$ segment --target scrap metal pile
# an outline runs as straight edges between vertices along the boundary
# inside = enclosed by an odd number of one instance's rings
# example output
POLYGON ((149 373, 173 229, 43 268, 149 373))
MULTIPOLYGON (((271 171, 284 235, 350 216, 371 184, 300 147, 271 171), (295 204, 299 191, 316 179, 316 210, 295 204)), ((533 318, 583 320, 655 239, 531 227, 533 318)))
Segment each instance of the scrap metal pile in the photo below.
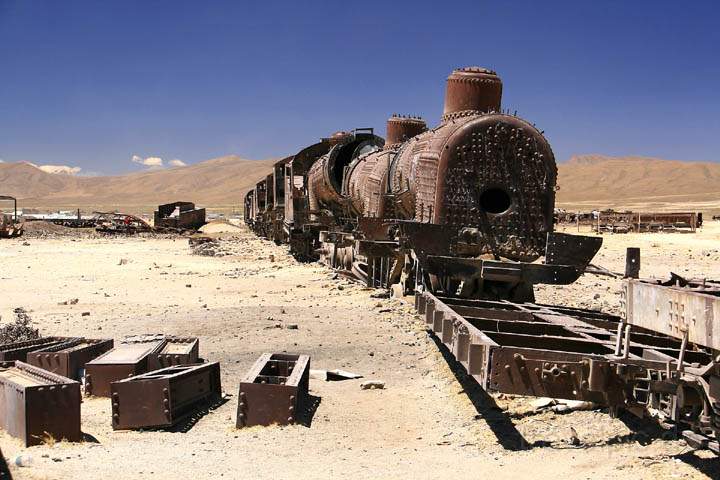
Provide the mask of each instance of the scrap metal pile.
POLYGON ((694 233, 698 227, 702 226, 702 213, 688 212, 662 213, 620 212, 608 211, 610 212, 599 212, 596 222, 596 229, 598 233, 607 232, 617 233, 640 232, 671 232, 684 231, 694 233))
POLYGON ((159 205, 154 214, 154 226, 142 218, 131 214, 115 212, 94 212, 96 231, 109 234, 131 234, 151 232, 160 233, 179 233, 197 230, 205 224, 206 212, 205 208, 199 209, 195 208, 195 204, 190 202, 176 202, 169 204, 159 205))
POLYGON ((95 222, 96 231, 103 233, 115 233, 132 234, 144 232, 150 232, 154 229, 147 221, 137 216, 129 214, 114 212, 93 212, 96 216, 96 224, 95 222))
MULTIPOLYGON (((440 124, 429 130, 420 118, 393 116, 387 121, 387 142, 368 129, 339 132, 284 159, 245 196, 245 222, 259 235, 288 245, 293 256, 317 260, 371 286, 415 294, 418 312, 424 315, 432 333, 484 389, 507 393, 590 401, 609 407, 613 414, 623 409, 641 416, 653 415, 666 425, 680 430, 690 443, 719 452, 720 425, 720 330, 720 284, 707 281, 690 281, 674 276, 669 283, 639 279, 639 249, 629 249, 624 298, 626 312, 623 318, 592 311, 534 304, 533 284, 570 284, 586 271, 603 240, 599 237, 553 233, 557 169, 550 145, 533 123, 501 111, 502 80, 491 70, 473 67, 456 70, 448 77, 444 114, 440 124)), ((635 214, 626 221, 639 231, 694 229, 701 224, 701 216, 694 214, 635 214)))
POLYGON ((115 347, 113 340, 63 337, 47 337, 0 345, 0 398, 4 399, 0 406, 0 428, 19 438, 28 446, 54 440, 81 441, 81 385, 86 395, 112 397, 112 424, 114 429, 171 426, 199 409, 217 402, 222 397, 218 363, 203 363, 198 357, 199 343, 197 338, 156 335, 141 335, 125 338, 115 347), (181 386, 189 382, 193 384, 191 388, 181 386), (207 371, 212 376, 206 381, 207 371))
POLYGON ((702 212, 639 212, 627 211, 619 212, 611 209, 591 212, 569 212, 565 210, 556 208, 554 214, 556 224, 570 224, 590 226, 598 233, 626 233, 633 232, 637 233, 646 232, 656 233, 661 232, 689 232, 693 233, 702 226, 703 222, 702 212))
MULTIPOLYGON (((47 337, 0 345, 0 428, 29 446, 58 440, 81 441, 81 394, 110 398, 111 406, 111 425, 114 430, 160 428, 171 428, 188 419, 196 418, 223 402, 219 362, 206 362, 199 357, 199 340, 195 337, 182 337, 159 334, 127 336, 116 345, 113 340, 64 337, 47 337)), ((308 407, 309 356, 267 353, 262 355, 241 382, 236 427, 295 423, 308 407)))

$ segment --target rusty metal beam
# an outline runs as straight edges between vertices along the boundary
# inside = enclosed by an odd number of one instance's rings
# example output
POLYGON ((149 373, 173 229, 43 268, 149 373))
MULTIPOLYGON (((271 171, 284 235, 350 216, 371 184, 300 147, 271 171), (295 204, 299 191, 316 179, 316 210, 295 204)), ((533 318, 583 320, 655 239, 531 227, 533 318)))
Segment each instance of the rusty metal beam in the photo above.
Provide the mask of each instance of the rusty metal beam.
POLYGON ((310 356, 304 355, 280 354, 264 353, 255 363, 241 381, 239 389, 239 398, 236 424, 238 428, 257 425, 284 424, 295 423, 298 414, 307 407, 309 382, 310 356))
POLYGON ((114 342, 110 339, 96 339, 76 338, 61 343, 43 347, 27 354, 27 363, 57 374, 79 381, 83 376, 86 363, 113 348, 114 342))
POLYGON ((199 339, 195 337, 173 337, 166 337, 166 344, 157 355, 157 363, 156 368, 164 368, 176 365, 184 365, 197 363, 199 359, 199 339))
POLYGON ((110 383, 152 370, 157 361, 155 355, 163 349, 166 343, 164 339, 156 339, 142 342, 128 343, 123 342, 113 349, 91 361, 86 363, 85 394, 99 396, 110 396, 111 392, 110 383))
POLYGON ((199 340, 195 337, 181 337, 158 334, 146 334, 127 337, 116 347, 86 364, 86 377, 85 390, 87 395, 104 396, 109 396, 111 392, 110 386, 112 382, 169 366, 191 364, 198 362, 199 340))
POLYGON ((37 350, 44 348, 48 348, 69 341, 73 340, 73 338, 63 337, 45 337, 37 339, 10 343, 0 345, 0 361, 13 361, 17 360, 26 362, 28 353, 37 350))
POLYGON ((220 400, 222 395, 219 362, 201 364, 172 366, 111 383, 112 417, 112 425, 114 430, 154 427, 160 428, 169 427, 195 413, 201 408, 212 405, 220 400))
POLYGON ((81 441, 80 416, 80 406, 81 400, 80 383, 22 362, 0 362, 0 399, 2 399, 2 410, 0 414, 0 427, 11 435, 19 438, 28 446, 40 444, 49 439, 75 441, 81 441))

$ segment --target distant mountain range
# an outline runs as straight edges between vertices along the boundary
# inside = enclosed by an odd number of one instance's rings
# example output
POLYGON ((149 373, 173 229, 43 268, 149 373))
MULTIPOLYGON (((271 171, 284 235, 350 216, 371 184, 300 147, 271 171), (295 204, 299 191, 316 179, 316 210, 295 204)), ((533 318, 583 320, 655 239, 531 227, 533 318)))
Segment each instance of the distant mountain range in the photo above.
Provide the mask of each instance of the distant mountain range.
MULTIPOLYGON (((117 176, 82 177, 64 173, 52 173, 56 170, 36 166, 25 162, 15 163, 0 163, 0 195, 12 195, 19 198, 21 206, 47 208, 104 208, 135 209, 178 200, 192 201, 205 206, 226 207, 240 206, 245 192, 269 171, 274 160, 248 160, 232 155, 206 161, 183 167, 147 171, 117 176)), ((703 208, 720 209, 720 163, 674 161, 643 157, 611 157, 599 155, 581 155, 558 165, 559 172, 557 202, 559 206, 582 209, 603 207, 652 209, 703 208)))
POLYGON ((117 176, 82 177, 60 173, 50 173, 26 162, 0 164, 0 194, 15 196, 22 207, 61 208, 115 208, 149 206, 180 200, 211 206, 241 206, 246 191, 268 172, 275 160, 248 160, 232 155, 218 158, 183 167, 146 171, 117 176))
POLYGON ((642 205, 672 208, 682 207, 713 208, 720 204, 720 163, 675 161, 644 157, 613 157, 598 155, 584 155, 571 158, 568 162, 559 164, 559 171, 557 201, 560 205, 586 205, 634 208, 641 208, 642 205))

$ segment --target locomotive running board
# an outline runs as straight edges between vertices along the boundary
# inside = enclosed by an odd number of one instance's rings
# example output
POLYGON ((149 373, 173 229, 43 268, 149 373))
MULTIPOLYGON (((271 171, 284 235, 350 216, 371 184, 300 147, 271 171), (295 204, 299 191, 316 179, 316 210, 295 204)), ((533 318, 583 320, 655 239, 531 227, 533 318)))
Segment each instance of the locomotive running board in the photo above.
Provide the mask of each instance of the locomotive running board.
POLYGON ((566 265, 555 265, 502 261, 444 256, 438 256, 428 255, 426 259, 425 269, 426 273, 457 278, 463 280, 481 279, 512 283, 523 282, 531 284, 545 284, 568 285, 574 282, 582 275, 583 271, 574 266, 566 265))
POLYGON ((459 232, 446 226, 408 221, 397 221, 401 234, 401 248, 412 249, 418 259, 420 266, 426 273, 457 278, 463 280, 484 279, 510 283, 547 284, 567 285, 577 280, 585 271, 589 263, 602 245, 602 238, 553 232, 547 234, 545 257, 545 263, 535 263, 482 259, 472 254, 473 244, 459 241, 459 232), (458 252, 463 249, 467 250, 468 255, 463 256, 459 255, 451 256, 445 253, 453 251, 453 246, 458 252))

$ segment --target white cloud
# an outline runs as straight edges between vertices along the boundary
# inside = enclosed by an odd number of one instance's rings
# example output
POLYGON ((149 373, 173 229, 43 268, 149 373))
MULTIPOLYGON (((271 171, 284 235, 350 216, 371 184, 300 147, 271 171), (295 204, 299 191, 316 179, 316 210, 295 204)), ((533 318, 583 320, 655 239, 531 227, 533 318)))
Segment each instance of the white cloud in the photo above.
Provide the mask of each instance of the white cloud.
POLYGON ((183 167, 187 165, 186 163, 179 159, 173 159, 168 162, 170 166, 177 167, 183 167))
POLYGON ((44 165, 40 166, 37 166, 37 168, 47 173, 54 174, 76 175, 82 170, 81 167, 74 167, 63 165, 44 165))
POLYGON ((2 159, 0 159, 0 163, 4 163, 4 160, 2 159))
POLYGON ((137 155, 133 155, 131 159, 132 162, 146 166, 151 167, 163 167, 163 160, 158 157, 149 157, 143 158, 137 155))

